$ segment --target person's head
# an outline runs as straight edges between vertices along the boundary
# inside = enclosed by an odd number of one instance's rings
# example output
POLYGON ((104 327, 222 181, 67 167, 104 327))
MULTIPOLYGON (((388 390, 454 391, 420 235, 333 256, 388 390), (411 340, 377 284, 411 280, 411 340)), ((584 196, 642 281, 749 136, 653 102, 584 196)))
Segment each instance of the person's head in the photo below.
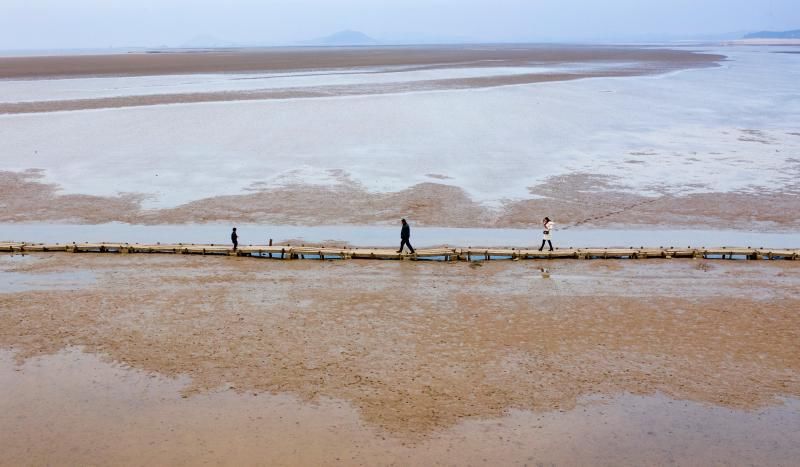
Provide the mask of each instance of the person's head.
POLYGON ((550 222, 551 219, 549 217, 545 217, 543 220, 543 224, 544 223, 550 222))
POLYGON ((233 229, 233 232, 237 232, 235 231, 237 230, 235 226, 233 229))
POLYGON ((403 218, 402 220, 401 218, 401 222, 404 226, 407 222, 406 223, 406 219, 403 218))

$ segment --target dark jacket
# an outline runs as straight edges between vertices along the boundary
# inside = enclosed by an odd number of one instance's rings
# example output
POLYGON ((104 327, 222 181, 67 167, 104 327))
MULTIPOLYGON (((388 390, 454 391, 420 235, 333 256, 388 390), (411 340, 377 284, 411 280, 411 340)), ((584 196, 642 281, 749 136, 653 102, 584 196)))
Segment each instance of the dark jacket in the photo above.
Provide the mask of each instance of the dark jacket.
POLYGON ((409 240, 410 236, 410 227, 407 223, 402 226, 401 233, 401 239, 409 240))
POLYGON ((232 232, 231 235, 231 239, 233 243, 237 243, 238 241, 238 236, 236 232, 232 232))

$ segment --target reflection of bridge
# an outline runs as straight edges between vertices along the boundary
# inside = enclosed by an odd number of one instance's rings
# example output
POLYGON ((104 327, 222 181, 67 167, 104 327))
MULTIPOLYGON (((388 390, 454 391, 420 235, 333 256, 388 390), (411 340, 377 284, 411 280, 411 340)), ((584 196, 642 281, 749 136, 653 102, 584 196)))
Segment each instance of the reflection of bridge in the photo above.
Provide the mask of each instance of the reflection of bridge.
POLYGON ((800 260, 800 249, 775 249, 731 247, 708 248, 704 247, 668 248, 663 247, 615 248, 570 248, 551 251, 539 251, 535 249, 458 247, 442 247, 416 250, 414 254, 401 254, 390 248, 362 248, 278 245, 274 246, 258 245, 240 246, 235 252, 230 245, 200 244, 149 244, 103 243, 38 244, 28 243, 0 243, 0 252, 22 253, 45 252, 96 253, 113 253, 122 254, 145 253, 212 255, 221 255, 281 259, 378 259, 391 260, 406 259, 410 260, 475 261, 498 259, 516 260, 529 259, 634 259, 661 258, 754 259, 777 259, 800 260))

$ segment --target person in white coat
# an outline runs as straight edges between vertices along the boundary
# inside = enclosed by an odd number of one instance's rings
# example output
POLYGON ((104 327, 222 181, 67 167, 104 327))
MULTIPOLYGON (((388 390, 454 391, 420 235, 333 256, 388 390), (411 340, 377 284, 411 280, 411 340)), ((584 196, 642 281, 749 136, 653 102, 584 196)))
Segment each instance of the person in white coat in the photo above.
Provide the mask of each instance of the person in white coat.
POLYGON ((554 227, 554 223, 548 217, 543 218, 543 238, 541 246, 538 251, 542 251, 546 243, 548 243, 550 251, 553 251, 552 238, 552 231, 554 227))

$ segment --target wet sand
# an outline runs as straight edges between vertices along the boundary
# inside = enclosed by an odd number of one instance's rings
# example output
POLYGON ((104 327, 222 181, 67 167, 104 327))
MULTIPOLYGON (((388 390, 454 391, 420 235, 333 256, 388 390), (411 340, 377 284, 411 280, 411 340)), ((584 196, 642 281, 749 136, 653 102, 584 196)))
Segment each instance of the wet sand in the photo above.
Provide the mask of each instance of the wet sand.
POLYGON ((589 463, 604 465, 745 463, 785 465, 797 457, 800 386, 800 270, 790 262, 587 263, 577 262, 454 264, 331 262, 316 264, 222 258, 44 255, 0 259, 0 272, 30 275, 89 272, 93 280, 51 290, 40 282, 38 288, 0 294, 0 384, 11 397, 2 397, 3 462, 29 459, 137 463, 143 448, 154 462, 193 461, 304 463, 376 464, 400 463, 484 464, 589 463), (538 268, 549 267, 549 279, 538 268))
POLYGON ((517 67, 557 67, 561 65, 581 65, 568 72, 557 70, 538 73, 462 78, 448 78, 394 83, 345 85, 323 84, 302 88, 295 87, 238 91, 221 91, 168 93, 147 95, 17 102, 0 102, 0 114, 14 114, 146 106, 167 104, 390 94, 394 93, 477 88, 571 80, 594 77, 618 77, 657 74, 680 70, 718 66, 724 56, 669 49, 620 47, 507 45, 478 45, 470 46, 388 47, 366 48, 286 48, 251 50, 209 51, 177 51, 166 53, 136 53, 92 56, 0 57, 0 79, 39 79, 122 76, 148 76, 207 73, 280 73, 299 72, 361 74, 401 72, 438 69, 517 67))
MULTIPOLYGON (((629 465, 792 464, 800 455, 800 272, 792 262, 547 262, 464 264, 258 261, 234 258, 41 254, 0 258, 0 423, 0 464, 150 464, 404 465, 629 465)), ((324 183, 304 174, 271 180, 261 165, 234 165, 225 149, 275 128, 279 137, 292 125, 265 119, 273 109, 245 112, 252 103, 239 103, 232 115, 261 123, 253 129, 240 120, 216 144, 201 137, 219 129, 198 125, 195 134, 154 122, 139 109, 49 115, 39 124, 6 127, 9 138, 19 133, 0 177, 0 222, 128 223, 154 225, 222 222, 297 225, 387 225, 407 216, 418 226, 530 228, 545 213, 557 219, 559 228, 625 227, 714 228, 794 232, 800 229, 800 161, 791 155, 797 132, 771 120, 749 128, 722 109, 723 150, 681 136, 681 127, 663 137, 683 142, 677 149, 640 139, 640 129, 591 130, 592 141, 565 154, 582 154, 608 138, 631 137, 631 144, 597 150, 620 154, 611 163, 653 174, 653 185, 628 186, 625 177, 596 176, 594 166, 570 165, 568 173, 535 179, 537 158, 497 168, 490 165, 536 145, 486 147, 483 155, 423 169, 430 181, 395 184, 391 189, 363 185, 383 172, 357 178, 361 152, 385 165, 397 150, 402 168, 415 167, 413 147, 383 131, 403 122, 395 112, 417 121, 417 104, 372 115, 380 130, 337 146, 340 134, 358 135, 367 125, 344 126, 310 138, 324 146, 324 158, 308 158, 314 147, 275 152, 270 137, 254 151, 255 159, 287 160, 324 171, 324 183), (769 184, 709 189, 676 175, 691 170, 714 177, 714 167, 689 165, 709 157, 719 166, 764 175, 752 160, 772 161, 765 153, 781 161, 780 172, 769 172, 769 184), (477 160, 489 178, 509 170, 530 171, 533 182, 522 181, 522 196, 475 199, 462 176, 445 167, 474 166, 477 160), (170 173, 201 188, 177 201, 148 206, 148 200, 171 193, 170 173), (58 173, 111 181, 120 191, 68 186, 58 173), (211 174, 232 167, 236 176, 221 182, 211 174), (49 132, 71 117, 77 121, 62 132, 49 132), (123 182, 144 170, 149 176, 126 186, 123 182), (115 112, 138 114, 133 120, 114 120, 115 112), (88 117, 102 113, 106 127, 88 117)), ((0 77, 13 79, 213 73, 348 72, 586 64, 585 71, 239 92, 197 93, 1 104, 0 112, 33 112, 223 100, 340 96, 486 87, 598 76, 630 76, 715 66, 722 56, 656 49, 571 47, 476 47, 303 49, 0 59, 0 77)), ((407 131, 444 138, 431 154, 468 153, 457 141, 499 143, 504 124, 488 125, 490 132, 435 122, 438 114, 469 113, 473 101, 425 111, 436 131, 407 131)), ((203 105, 153 108, 187 110, 168 119, 217 122, 221 114, 200 114, 203 105)), ((602 90, 595 94, 565 94, 565 104, 579 105, 611 95, 602 90)), ((665 84, 655 106, 672 102, 672 86, 665 84)), ((704 115, 708 102, 689 102, 690 114, 704 115)), ((4 116, 12 125, 41 115, 4 116)), ((474 107, 479 117, 493 113, 491 107, 474 107)), ((297 101, 314 106, 326 99, 297 101)))
POLYGON ((310 47, 251 49, 221 51, 175 51, 167 53, 139 53, 95 55, 28 57, 0 57, 0 79, 22 79, 68 77, 165 75, 170 74, 275 72, 302 70, 330 70, 373 67, 448 67, 501 66, 579 62, 658 62, 668 68, 706 66, 724 58, 718 55, 693 53, 688 51, 652 48, 511 44, 507 45, 466 45, 320 48, 310 47))
MULTIPOLYGON (((138 101, 147 107, 80 112, 58 112, 0 117, 0 139, 8 141, 0 169, 0 222, 64 222, 91 225, 112 222, 148 225, 219 223, 286 225, 394 225, 401 216, 427 227, 536 228, 544 214, 556 219, 558 227, 609 228, 729 229, 791 233, 800 229, 800 143, 791 75, 798 73, 796 61, 774 53, 732 48, 726 66, 660 76, 576 80, 538 85, 444 92, 414 92, 435 83, 408 81, 432 75, 388 71, 388 82, 340 75, 373 73, 376 68, 362 69, 348 58, 387 64, 406 56, 399 50, 382 51, 374 57, 370 48, 328 52, 348 67, 306 72, 262 84, 257 75, 249 92, 319 93, 327 98, 148 106, 149 93, 210 92, 235 88, 251 78, 174 76, 175 80, 130 78, 60 80, 37 78, 6 88, 2 101, 60 99, 105 96, 138 101), (338 98, 337 92, 381 92, 382 87, 408 87, 400 94, 338 98)), ((478 50, 444 49, 409 51, 411 61, 442 60, 436 76, 459 88, 458 80, 526 80, 530 76, 513 74, 527 67, 584 73, 629 72, 653 65, 652 71, 681 66, 683 56, 664 49, 527 47, 478 50), (507 75, 483 76, 482 68, 507 75), (497 62, 479 57, 497 53, 497 62)), ((219 67, 242 58, 238 52, 223 53, 219 67)))
MULTIPOLYGON (((57 185, 42 183, 42 171, 31 170, 20 172, 0 171, 0 182, 5 188, 0 194, 0 222, 22 222, 63 221, 82 224, 100 224, 110 222, 153 225, 220 222, 286 225, 346 225, 395 224, 398 218, 409 217, 419 226, 488 228, 535 228, 543 212, 558 220, 560 229, 568 227, 609 227, 632 226, 645 227, 733 229, 750 230, 754 228, 771 231, 796 231, 800 226, 800 177, 789 181, 780 190, 751 192, 643 195, 630 192, 621 180, 581 173, 552 177, 541 184, 529 188, 531 199, 505 201, 499 206, 490 206, 474 201, 462 188, 433 182, 422 183, 397 192, 375 193, 342 175, 336 185, 311 185, 299 183, 276 187, 253 187, 244 194, 212 197, 189 202, 173 208, 143 209, 142 202, 147 199, 147 194, 127 193, 112 197, 60 193, 57 185)), ((800 161, 793 167, 787 167, 786 172, 800 175, 800 161)))
POLYGON ((0 103, 0 114, 20 114, 150 106, 156 105, 243 101, 260 101, 274 99, 301 99, 328 97, 364 96, 410 92, 468 89, 574 80, 584 78, 637 76, 675 70, 668 67, 663 68, 642 66, 638 68, 627 68, 623 70, 590 71, 570 73, 542 73, 520 74, 509 76, 497 76, 427 80, 385 84, 351 85, 325 85, 300 89, 293 88, 247 91, 200 92, 134 96, 10 103, 0 103))
POLYGON ((355 408, 343 401, 321 398, 309 404, 289 395, 253 394, 224 389, 183 399, 178 393, 185 382, 131 369, 73 349, 51 356, 35 358, 16 366, 7 353, 0 353, 0 380, 7 396, 0 400, 0 425, 5 433, 0 439, 0 465, 41 464, 79 465, 100 464, 127 465, 193 465, 207 463, 222 465, 268 464, 273 465, 621 465, 668 464, 705 466, 712 464, 749 465, 786 465, 800 454, 797 400, 755 411, 739 411, 685 401, 675 401, 660 395, 585 398, 577 409, 537 412, 512 409, 500 418, 466 421, 426 439, 407 440, 364 424, 355 408))

